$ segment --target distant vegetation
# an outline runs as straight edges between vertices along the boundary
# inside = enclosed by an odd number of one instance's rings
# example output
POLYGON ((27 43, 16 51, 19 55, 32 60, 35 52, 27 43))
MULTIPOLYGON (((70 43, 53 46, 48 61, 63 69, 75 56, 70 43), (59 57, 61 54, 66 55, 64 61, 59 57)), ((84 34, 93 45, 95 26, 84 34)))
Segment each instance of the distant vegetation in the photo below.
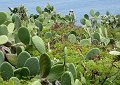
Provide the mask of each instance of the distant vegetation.
POLYGON ((67 15, 63 16, 55 11, 55 8, 49 4, 43 9, 37 5, 36 10, 39 14, 32 14, 29 16, 25 7, 22 6, 11 8, 9 6, 10 12, 0 12, 0 76, 1 74, 0 81, 0 85, 119 85, 120 83, 120 15, 113 15, 106 11, 106 15, 101 15, 100 12, 96 12, 92 9, 90 10, 90 14, 85 14, 83 18, 80 20, 81 26, 76 26, 75 23, 76 23, 74 11, 72 9, 67 15))

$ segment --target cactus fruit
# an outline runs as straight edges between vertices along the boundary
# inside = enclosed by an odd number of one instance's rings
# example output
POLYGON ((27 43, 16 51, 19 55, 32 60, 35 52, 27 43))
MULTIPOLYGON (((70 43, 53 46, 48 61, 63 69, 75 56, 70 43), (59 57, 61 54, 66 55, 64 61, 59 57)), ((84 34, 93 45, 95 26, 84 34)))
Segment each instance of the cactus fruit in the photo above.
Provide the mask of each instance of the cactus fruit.
POLYGON ((30 34, 27 28, 25 27, 21 27, 18 31, 18 36, 21 42, 25 44, 26 45, 28 45, 30 41, 30 34))
POLYGON ((6 35, 7 37, 8 33, 8 30, 6 26, 7 25, 0 25, 0 35, 6 35))
POLYGON ((40 37, 36 36, 33 36, 32 39, 32 41, 37 50, 42 54, 46 53, 45 45, 43 41, 40 37))
POLYGON ((0 65, 4 62, 4 58, 5 58, 3 53, 4 52, 0 51, 0 65))
POLYGON ((3 12, 0 12, 0 25, 4 23, 7 19, 7 15, 3 12))
POLYGON ((69 70, 72 74, 75 80, 77 77, 77 72, 74 64, 72 63, 70 64, 69 65, 69 70))
POLYGON ((9 38, 5 35, 1 35, 0 38, 0 45, 7 43, 8 39, 9 38))
POLYGON ((20 80, 16 77, 12 77, 8 80, 10 80, 14 81, 14 85, 20 85, 20 80))
POLYGON ((61 80, 61 85, 74 85, 74 81, 72 73, 68 71, 67 71, 62 75, 61 80))
POLYGON ((13 78, 14 74, 13 69, 11 64, 7 62, 3 62, 1 65, 0 70, 1 75, 4 80, 9 80, 12 76, 13 78))
POLYGON ((39 64, 40 62, 40 74, 42 78, 48 77, 46 76, 49 74, 51 67, 51 61, 48 55, 46 54, 42 54, 40 57, 39 64))
POLYGON ((34 57, 30 57, 32 58, 28 58, 25 63, 24 66, 24 67, 28 67, 28 68, 30 71, 30 76, 34 76, 38 74, 40 69, 39 66, 40 68, 39 63, 39 62, 38 58, 34 57))
POLYGON ((100 52, 99 48, 94 48, 92 49, 87 53, 86 58, 87 59, 89 60, 94 58, 94 57, 98 56, 100 52))
POLYGON ((27 59, 31 57, 31 56, 28 52, 25 51, 21 52, 18 56, 17 62, 17 66, 18 68, 23 67, 27 59))
POLYGON ((47 79, 51 82, 52 82, 59 79, 62 75, 64 72, 64 65, 63 64, 59 64, 54 66, 53 66, 50 71, 49 76, 48 74, 47 79))
POLYGON ((77 40, 76 41, 76 36, 74 34, 70 34, 68 37, 68 39, 71 43, 75 43, 77 40))

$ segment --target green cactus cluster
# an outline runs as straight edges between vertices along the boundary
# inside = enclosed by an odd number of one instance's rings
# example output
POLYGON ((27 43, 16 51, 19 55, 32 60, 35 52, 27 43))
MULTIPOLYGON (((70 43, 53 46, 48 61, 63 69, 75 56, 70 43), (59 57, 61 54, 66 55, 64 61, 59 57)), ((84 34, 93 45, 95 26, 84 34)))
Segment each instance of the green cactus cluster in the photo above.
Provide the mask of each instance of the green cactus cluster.
MULTIPOLYGON (((107 85, 106 82, 110 84, 113 83, 117 84, 116 80, 119 79, 119 67, 120 69, 119 61, 120 51, 119 53, 120 45, 120 40, 114 38, 115 34, 119 37, 120 31, 119 29, 115 29, 115 33, 113 31, 110 36, 109 32, 114 30, 113 29, 109 30, 112 25, 112 28, 116 28, 117 24, 117 18, 108 13, 102 17, 99 12, 95 12, 94 9, 90 10, 90 15, 85 14, 83 19, 80 20, 82 25, 82 29, 73 29, 74 25, 75 24, 71 23, 73 17, 69 16, 70 15, 62 16, 54 11, 54 7, 49 4, 43 9, 38 6, 37 5, 36 10, 39 14, 31 17, 27 20, 27 15, 24 6, 17 7, 13 9, 9 8, 12 13, 12 15, 2 12, 0 12, 0 76, 3 78, 0 78, 0 85, 4 85, 1 81, 8 82, 5 85, 20 85, 21 81, 24 85, 24 80, 32 80, 26 84, 30 85, 88 85, 93 84, 97 85, 99 83, 103 85, 103 83, 107 85), (112 77, 111 74, 116 74, 112 77), (111 69, 110 71, 105 69, 111 69), (109 79, 109 75, 111 76, 109 79), (64 27, 64 29, 61 28, 64 27)), ((76 25, 75 28, 79 28, 76 25)))

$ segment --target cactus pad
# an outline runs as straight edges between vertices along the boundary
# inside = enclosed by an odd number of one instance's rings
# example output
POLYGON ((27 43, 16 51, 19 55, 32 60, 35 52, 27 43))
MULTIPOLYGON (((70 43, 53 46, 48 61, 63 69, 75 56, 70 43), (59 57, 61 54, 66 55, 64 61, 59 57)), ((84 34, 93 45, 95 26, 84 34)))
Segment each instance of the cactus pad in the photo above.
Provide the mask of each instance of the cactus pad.
POLYGON ((27 59, 31 57, 31 56, 28 52, 25 51, 21 52, 18 56, 17 62, 17 66, 18 68, 23 67, 27 59))
POLYGON ((56 65, 52 67, 48 76, 47 77, 48 80, 52 82, 59 79, 62 75, 64 72, 64 65, 62 64, 58 64, 60 65, 56 65))
POLYGON ((27 28, 25 27, 21 27, 18 31, 18 36, 21 42, 25 44, 25 45, 29 44, 30 40, 30 34, 27 28))
POLYGON ((45 76, 46 78, 49 73, 51 68, 51 61, 48 55, 46 54, 42 54, 40 57, 40 63, 39 61, 40 65, 40 73, 41 77, 45 78, 45 76))
POLYGON ((30 71, 30 76, 34 76, 38 74, 39 72, 40 67, 39 69, 40 65, 39 67, 39 62, 38 58, 34 57, 30 57, 32 58, 28 58, 25 63, 24 66, 24 67, 28 67, 28 68, 30 71))
POLYGON ((4 80, 9 80, 12 76, 13 78, 14 74, 13 70, 12 65, 7 62, 3 62, 1 65, 0 70, 1 75, 4 80))
POLYGON ((36 36, 33 36, 32 39, 32 41, 37 50, 42 54, 46 53, 45 46, 45 45, 43 41, 40 37, 36 36))
POLYGON ((0 12, 0 25, 4 23, 7 19, 7 15, 3 12, 0 12))

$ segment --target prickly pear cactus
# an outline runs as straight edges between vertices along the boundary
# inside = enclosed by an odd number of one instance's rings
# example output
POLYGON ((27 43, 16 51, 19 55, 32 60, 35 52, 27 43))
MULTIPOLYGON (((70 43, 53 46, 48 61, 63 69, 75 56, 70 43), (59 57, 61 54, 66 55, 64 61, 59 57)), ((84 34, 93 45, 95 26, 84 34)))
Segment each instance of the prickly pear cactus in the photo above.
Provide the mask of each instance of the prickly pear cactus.
POLYGON ((52 82, 59 79, 62 75, 64 72, 64 65, 63 64, 59 64, 54 66, 53 66, 50 71, 49 76, 48 74, 47 79, 51 82, 52 82))
POLYGON ((0 65, 4 62, 4 58, 5 58, 3 53, 4 52, 0 51, 0 65))
POLYGON ((7 36, 8 35, 8 31, 6 26, 4 25, 0 25, 0 35, 6 35, 7 36))
POLYGON ((40 57, 39 64, 40 62, 40 73, 41 77, 45 78, 45 76, 46 78, 49 73, 51 68, 51 61, 48 55, 46 54, 42 54, 40 57))
POLYGON ((94 10, 92 8, 90 11, 90 14, 93 18, 95 15, 94 10))
POLYGON ((23 67, 27 59, 31 57, 31 56, 28 52, 25 51, 21 52, 18 56, 17 62, 17 66, 18 68, 23 67))
POLYGON ((28 45, 30 41, 30 34, 27 28, 25 27, 21 27, 18 31, 18 36, 21 42, 25 44, 26 45, 28 45))
POLYGON ((37 50, 42 54, 46 53, 45 45, 43 41, 40 37, 36 36, 33 36, 32 39, 32 41, 37 50))
POLYGON ((100 12, 96 12, 95 15, 97 18, 100 14, 100 12))
POLYGON ((74 85, 74 79, 72 73, 68 71, 67 71, 62 75, 61 80, 61 85, 74 85))
POLYGON ((7 27, 7 29, 9 33, 13 33, 14 31, 14 23, 9 23, 7 27))
POLYGON ((92 49, 87 53, 86 58, 87 59, 89 60, 94 58, 94 57, 98 56, 100 52, 99 48, 94 48, 92 49))
POLYGON ((52 37, 52 33, 50 32, 46 32, 44 36, 45 36, 46 39, 48 39, 52 37))
POLYGON ((68 39, 71 43, 75 43, 77 40, 76 41, 76 36, 74 34, 70 34, 68 37, 68 39))
POLYGON ((7 19, 7 15, 3 12, 0 12, 0 25, 4 23, 7 19))
POLYGON ((6 57, 9 62, 10 63, 15 66, 17 66, 17 55, 15 54, 6 54, 6 57))
POLYGON ((13 69, 11 64, 7 62, 3 62, 0 67, 0 71, 1 75, 4 80, 9 80, 12 76, 13 78, 14 74, 13 69))
POLYGON ((18 15, 14 15, 12 18, 13 22, 15 22, 15 29, 19 30, 18 29, 21 27, 21 21, 19 16, 18 15))
POLYGON ((17 56, 18 55, 26 49, 22 46, 20 46, 16 47, 17 56))
POLYGON ((40 15, 42 13, 42 9, 38 6, 37 5, 36 10, 40 15))
POLYGON ((20 74, 22 77, 26 77, 30 76, 30 70, 26 67, 22 67, 21 72, 20 70, 20 74))
POLYGON ((23 67, 21 68, 15 69, 14 71, 14 75, 18 77, 18 78, 22 78, 30 76, 30 69, 29 71, 28 67, 23 67))
POLYGON ((93 34, 93 39, 97 39, 100 43, 100 34, 96 32, 93 34))
POLYGON ((9 38, 5 35, 1 35, 0 38, 0 45, 7 43, 8 39, 9 38))
POLYGON ((82 18, 80 21, 82 25, 85 25, 86 20, 84 19, 86 18, 82 18))
POLYGON ((80 40, 80 45, 83 46, 91 45, 90 39, 84 39, 80 40))
POLYGON ((38 58, 34 57, 30 57, 32 58, 28 58, 25 63, 24 66, 24 67, 28 67, 28 68, 30 71, 30 76, 34 76, 38 74, 40 69, 39 66, 40 68, 39 63, 39 62, 38 58))
POLYGON ((75 81, 75 85, 82 85, 82 84, 77 78, 75 81))
POLYGON ((14 85, 19 85, 20 84, 20 80, 16 77, 12 77, 8 80, 10 80, 14 81, 14 85))
POLYGON ((70 64, 69 65, 69 70, 72 74, 75 80, 77 77, 77 72, 74 64, 72 63, 70 64))
POLYGON ((40 21, 36 20, 35 23, 35 25, 40 29, 37 31, 42 31, 43 27, 43 26, 40 21))

